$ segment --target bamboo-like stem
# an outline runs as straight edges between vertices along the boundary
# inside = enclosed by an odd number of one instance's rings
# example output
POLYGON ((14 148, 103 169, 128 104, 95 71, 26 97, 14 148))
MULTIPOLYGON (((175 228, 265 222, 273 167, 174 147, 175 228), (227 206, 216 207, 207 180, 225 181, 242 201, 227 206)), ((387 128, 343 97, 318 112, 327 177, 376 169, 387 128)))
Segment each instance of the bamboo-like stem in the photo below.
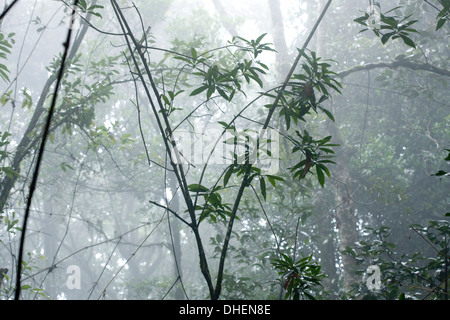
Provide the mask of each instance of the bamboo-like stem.
POLYGON ((182 166, 180 157, 166 111, 162 103, 160 95, 154 81, 145 57, 142 51, 143 48, 138 42, 134 36, 120 8, 115 0, 110 0, 120 24, 130 51, 133 62, 137 69, 137 75, 141 81, 151 106, 153 112, 156 118, 159 130, 169 156, 169 159, 172 166, 187 206, 191 221, 190 226, 194 234, 198 250, 201 271, 207 283, 211 296, 214 296, 214 288, 210 273, 206 256, 196 219, 194 206, 190 196, 185 174, 182 166), (130 39, 144 67, 145 73, 148 78, 162 117, 161 122, 156 105, 151 96, 150 90, 145 81, 144 76, 140 70, 139 65, 135 56, 130 39), (171 147, 173 148, 176 159, 176 163, 171 152, 171 147))

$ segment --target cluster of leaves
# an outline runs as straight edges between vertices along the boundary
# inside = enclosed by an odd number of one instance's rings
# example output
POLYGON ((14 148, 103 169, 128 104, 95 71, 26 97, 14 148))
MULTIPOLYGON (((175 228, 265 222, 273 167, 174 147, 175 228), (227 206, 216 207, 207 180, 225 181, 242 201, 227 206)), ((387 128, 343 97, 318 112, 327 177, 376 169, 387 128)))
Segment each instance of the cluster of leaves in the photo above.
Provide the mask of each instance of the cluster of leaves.
POLYGON ((204 204, 196 204, 195 210, 200 212, 199 222, 203 221, 205 218, 209 217, 213 222, 217 222, 218 216, 224 220, 231 215, 231 205, 227 203, 222 203, 222 197, 219 192, 222 188, 222 186, 217 186, 211 189, 199 184, 192 184, 188 186, 189 191, 199 195, 204 198, 204 204))
MULTIPOLYGON (((15 42, 14 38, 13 38, 15 34, 14 33, 10 33, 6 36, 2 33, 0 31, 0 59, 7 59, 7 54, 11 54, 10 50, 15 42)), ((4 64, 0 63, 0 76, 4 81, 9 82, 9 78, 8 75, 9 71, 8 67, 4 64)))
MULTIPOLYGON (((23 274, 29 276, 38 269, 37 264, 37 260, 42 260, 46 258, 41 255, 36 255, 29 252, 27 254, 27 259, 22 261, 22 266, 23 274)), ((50 298, 47 294, 43 288, 35 287, 29 284, 24 284, 20 287, 23 292, 27 292, 36 299, 36 296, 40 296, 46 299, 50 300, 50 298)), ((14 294, 15 289, 12 285, 2 287, 2 290, 6 296, 10 296, 14 294)), ((4 273, 4 277, 6 281, 11 282, 10 276, 6 273, 4 273)))
POLYGON ((299 121, 305 121, 304 116, 311 113, 312 110, 317 114, 318 109, 325 113, 334 122, 334 116, 321 104, 331 97, 330 89, 340 93, 342 86, 336 79, 337 74, 330 70, 331 65, 327 62, 321 62, 321 58, 316 55, 316 53, 311 51, 309 55, 305 52, 298 50, 305 60, 301 67, 303 72, 294 74, 288 84, 288 86, 284 91, 280 100, 281 103, 280 116, 285 118, 288 131, 292 121, 297 125, 299 121), (316 100, 316 93, 320 94, 320 98, 316 100))
POLYGON ((104 7, 100 5, 93 5, 89 3, 88 4, 86 0, 79 0, 78 3, 78 8, 84 13, 86 13, 94 15, 100 18, 102 18, 102 15, 98 12, 95 10, 99 9, 103 9, 104 7))
POLYGON ((3 173, 11 177, 16 174, 18 174, 9 166, 5 165, 5 163, 10 156, 12 154, 6 150, 8 149, 6 149, 10 142, 8 139, 11 135, 12 134, 6 131, 2 133, 0 130, 0 173, 3 173))
POLYGON ((372 292, 363 284, 357 290, 357 295, 361 295, 365 299, 419 299, 432 298, 436 299, 443 298, 447 295, 445 282, 449 280, 448 264, 449 254, 449 247, 450 225, 448 221, 430 221, 428 226, 414 225, 410 227, 418 234, 435 250, 436 254, 428 257, 424 256, 424 251, 420 251, 409 254, 396 252, 396 245, 387 239, 392 235, 389 227, 383 226, 377 229, 366 228, 370 233, 371 240, 359 241, 354 248, 347 248, 344 253, 352 256, 363 269, 357 273, 363 275, 369 265, 376 265, 380 268, 382 285, 380 289, 372 292))
MULTIPOLYGON (((67 67, 62 82, 63 97, 60 102, 58 112, 54 115, 55 121, 58 125, 64 125, 63 132, 71 134, 74 126, 86 129, 92 126, 95 115, 94 107, 100 103, 104 103, 114 94, 113 89, 112 78, 119 72, 113 67, 117 64, 118 57, 111 57, 103 58, 98 61, 94 61, 90 63, 88 78, 83 74, 84 65, 81 61, 82 54, 78 54, 71 60, 67 60, 67 67)), ((57 74, 61 61, 61 56, 53 59, 47 70, 53 74, 57 74)), ((53 139, 52 134, 49 138, 53 139)))
POLYGON ((309 135, 308 131, 304 130, 303 135, 296 129, 296 133, 300 140, 294 140, 295 145, 292 151, 294 153, 301 150, 305 158, 289 169, 294 173, 293 178, 303 179, 313 166, 316 168, 317 177, 320 184, 323 188, 325 181, 325 173, 330 179, 330 172, 326 164, 336 163, 330 159, 333 158, 334 152, 330 147, 339 146, 336 144, 329 143, 332 137, 333 136, 328 136, 322 139, 316 140, 309 135))
POLYGON ((437 18, 438 21, 436 27, 436 31, 442 28, 449 19, 450 17, 450 2, 447 0, 439 0, 439 2, 442 7, 441 11, 438 13, 437 18))
POLYGON ((275 51, 266 43, 262 43, 265 33, 255 40, 246 40, 237 36, 232 40, 227 48, 231 53, 231 60, 225 62, 219 63, 217 59, 214 62, 214 53, 210 51, 199 54, 195 48, 191 48, 190 56, 184 55, 176 55, 175 59, 185 62, 192 70, 192 74, 201 78, 202 82, 200 86, 193 90, 190 95, 195 96, 206 91, 206 98, 209 100, 216 91, 225 101, 232 101, 236 93, 239 92, 245 95, 245 92, 242 87, 243 82, 242 77, 248 85, 253 79, 260 87, 264 86, 260 77, 261 74, 266 74, 267 66, 255 58, 264 51, 275 51), (242 56, 246 53, 251 53, 250 59, 242 56), (245 46, 239 45, 239 40, 244 42, 245 46), (230 48, 237 49, 232 53, 230 48))
POLYGON ((284 289, 286 290, 285 299, 299 300, 302 298, 306 297, 312 300, 315 299, 311 291, 316 287, 321 285, 321 279, 326 276, 321 271, 321 267, 312 261, 312 255, 302 258, 295 262, 291 257, 285 254, 281 254, 281 259, 274 259, 272 263, 274 267, 278 270, 278 274, 282 277, 282 281, 284 281, 284 289))
MULTIPOLYGON (((281 176, 266 174, 262 174, 262 170, 256 166, 252 166, 251 171, 250 169, 250 174, 247 180, 247 187, 258 177, 261 195, 263 196, 264 200, 267 200, 267 188, 266 179, 274 187, 276 187, 276 181, 285 181, 281 176)), ((224 177, 224 185, 227 185, 232 175, 235 175, 236 177, 243 176, 248 168, 244 165, 240 165, 234 164, 229 166, 225 172, 224 177)))
MULTIPOLYGON (((5 232, 10 236, 14 236, 16 233, 16 231, 20 231, 23 229, 17 225, 19 225, 19 221, 18 217, 14 211, 13 211, 8 214, 4 215, 0 215, 0 223, 5 226, 5 232)), ((29 275, 37 269, 36 262, 37 258, 41 260, 45 258, 42 256, 36 256, 29 251, 27 254, 27 260, 22 261, 23 268, 22 269, 24 274, 29 275)), ((39 295, 47 299, 49 298, 45 292, 42 288, 34 287, 28 284, 24 284, 21 288, 23 291, 27 291, 31 294, 35 295, 39 295)), ((14 293, 14 289, 11 285, 3 286, 0 283, 3 292, 6 296, 10 296, 14 293)), ((3 274, 4 278, 7 282, 11 283, 11 278, 5 271, 3 274)), ((5 235, 0 233, 0 243, 5 245, 1 238, 5 235)), ((4 279, 2 276, 0 279, 4 279)), ((3 271, 6 269, 2 269, 3 271)))
POLYGON ((364 32, 371 29, 377 37, 381 38, 381 42, 385 44, 391 39, 401 38, 405 44, 411 47, 416 48, 414 41, 410 37, 410 33, 419 33, 416 29, 410 27, 419 20, 408 20, 411 16, 405 16, 401 14, 391 14, 402 7, 398 6, 382 14, 378 6, 371 6, 372 12, 366 12, 364 16, 355 19, 353 20, 367 28, 361 30, 360 32, 364 32))
MULTIPOLYGON (((437 176, 449 176, 450 174, 449 172, 443 170, 439 170, 439 171, 432 175, 437 176)), ((445 161, 450 161, 450 149, 446 149, 444 150, 448 152, 447 158, 446 156, 445 161)))
MULTIPOLYGON (((331 90, 340 93, 341 85, 336 79, 336 73, 330 70, 331 65, 327 62, 322 62, 320 57, 316 56, 315 52, 310 52, 310 56, 304 52, 300 52, 306 61, 301 65, 303 72, 294 74, 283 94, 280 100, 281 104, 280 112, 280 116, 285 118, 288 131, 293 121, 297 126, 300 121, 305 122, 305 115, 318 112, 320 109, 330 120, 335 121, 332 113, 321 104, 331 97, 331 90), (320 95, 320 99, 316 99, 316 94, 320 95)), ((292 142, 294 146, 292 150, 293 154, 300 150, 305 156, 289 170, 294 173, 294 178, 303 179, 311 168, 315 167, 320 185, 323 186, 325 181, 325 173, 329 178, 330 174, 326 164, 335 163, 331 159, 335 152, 330 148, 338 145, 330 143, 331 135, 322 139, 314 139, 307 130, 300 131, 295 129, 296 136, 288 136, 288 139, 292 142)))

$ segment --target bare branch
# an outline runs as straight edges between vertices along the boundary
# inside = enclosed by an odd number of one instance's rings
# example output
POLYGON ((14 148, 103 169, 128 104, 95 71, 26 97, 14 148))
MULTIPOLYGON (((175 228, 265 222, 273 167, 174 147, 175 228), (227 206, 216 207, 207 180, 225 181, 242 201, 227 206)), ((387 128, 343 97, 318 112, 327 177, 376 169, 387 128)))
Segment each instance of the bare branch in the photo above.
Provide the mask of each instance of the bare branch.
POLYGON ((434 73, 443 76, 450 77, 450 71, 436 67, 430 64, 420 63, 411 61, 401 60, 390 62, 369 63, 364 65, 358 66, 353 67, 347 70, 342 71, 338 73, 339 77, 343 78, 353 73, 362 71, 366 71, 379 68, 391 68, 389 69, 406 68, 418 71, 420 70, 434 73))

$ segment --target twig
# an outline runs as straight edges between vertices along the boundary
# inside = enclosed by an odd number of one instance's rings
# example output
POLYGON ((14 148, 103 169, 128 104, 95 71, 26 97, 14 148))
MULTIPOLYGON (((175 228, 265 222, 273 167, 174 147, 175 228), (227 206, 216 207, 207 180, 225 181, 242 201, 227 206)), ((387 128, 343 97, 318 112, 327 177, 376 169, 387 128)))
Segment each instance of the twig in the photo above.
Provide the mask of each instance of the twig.
POLYGON ((164 300, 166 297, 170 292, 175 285, 180 279, 180 277, 179 275, 172 285, 168 290, 164 296, 163 296, 161 300, 164 300))
POLYGON ((405 68, 413 70, 419 70, 431 72, 443 76, 450 77, 450 71, 440 68, 434 66, 429 64, 415 62, 403 60, 398 61, 390 62, 368 63, 363 65, 353 67, 344 71, 338 72, 338 77, 343 78, 354 72, 364 71, 379 68, 389 68, 394 69, 401 68, 405 68))
POLYGON ((161 217, 161 218, 155 226, 150 232, 144 239, 136 249, 125 262, 107 284, 102 291, 102 292, 98 298, 99 299, 105 295, 106 294, 106 290, 109 286, 111 284, 121 271, 124 268, 140 249, 143 245, 153 233, 156 229, 162 222, 166 214, 164 211, 164 213, 161 217))
POLYGON ((413 227, 410 228, 414 231, 428 243, 439 255, 443 256, 448 259, 450 259, 450 257, 444 253, 443 254, 442 250, 437 249, 433 244, 418 231, 413 227))
POLYGON ((184 223, 190 227, 192 227, 193 226, 189 223, 175 212, 175 211, 171 209, 166 206, 160 204, 152 200, 149 200, 149 203, 153 204, 170 212, 171 213, 184 223))
POLYGON ((115 251, 120 243, 120 242, 122 238, 120 238, 117 242, 110 254, 100 274, 92 287, 90 292, 87 298, 87 300, 89 300, 95 288, 98 284, 104 272, 108 266, 111 259, 112 258, 115 251))
POLYGON ((271 223, 267 214, 259 197, 253 185, 251 183, 250 185, 258 201, 263 212, 267 222, 273 234, 277 248, 278 253, 279 255, 281 251, 280 248, 280 244, 277 237, 276 233, 271 223))

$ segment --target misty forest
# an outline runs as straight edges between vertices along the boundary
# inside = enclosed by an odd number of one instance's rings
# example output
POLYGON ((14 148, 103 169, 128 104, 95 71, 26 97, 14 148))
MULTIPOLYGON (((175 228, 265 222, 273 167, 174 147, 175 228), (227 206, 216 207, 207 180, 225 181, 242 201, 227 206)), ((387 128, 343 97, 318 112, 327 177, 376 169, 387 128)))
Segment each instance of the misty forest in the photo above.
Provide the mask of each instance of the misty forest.
POLYGON ((450 280, 450 48, 450 0, 345 1, 341 0, 97 0, 0 0, 0 300, 14 300, 447 300, 450 280))

